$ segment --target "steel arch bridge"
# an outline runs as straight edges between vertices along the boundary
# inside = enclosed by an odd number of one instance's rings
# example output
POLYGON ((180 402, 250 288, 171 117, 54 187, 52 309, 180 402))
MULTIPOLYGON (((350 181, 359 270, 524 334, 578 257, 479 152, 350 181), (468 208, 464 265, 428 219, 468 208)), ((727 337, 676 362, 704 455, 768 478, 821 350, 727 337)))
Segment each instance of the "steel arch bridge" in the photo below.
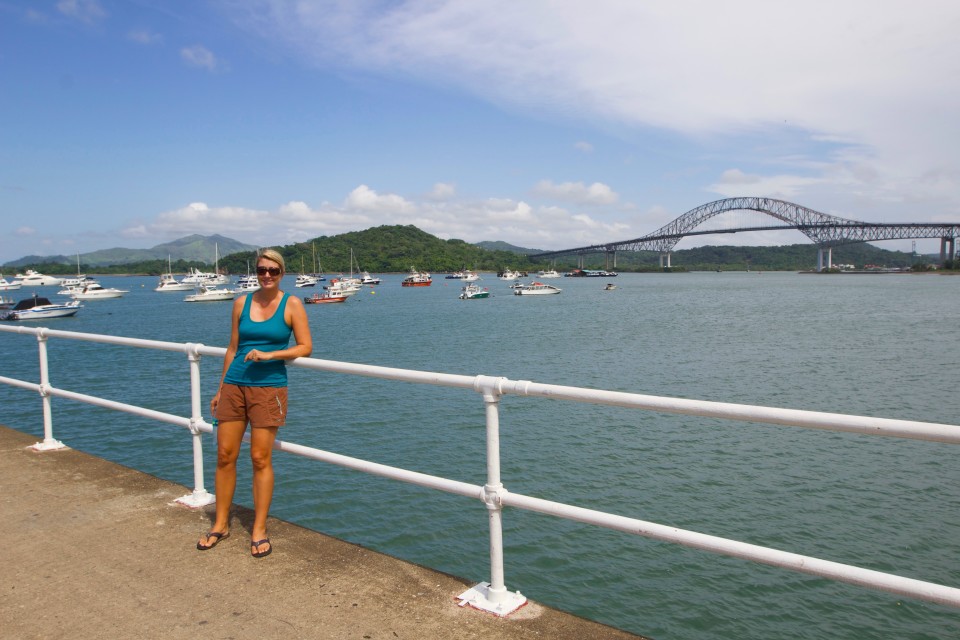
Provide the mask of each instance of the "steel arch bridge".
POLYGON ((870 223, 829 215, 784 200, 756 197, 735 197, 710 202, 689 211, 657 230, 640 238, 530 255, 531 259, 575 254, 580 257, 581 267, 584 254, 604 253, 615 258, 617 251, 658 251, 661 255, 661 267, 665 257, 669 268, 669 255, 678 242, 686 236, 765 230, 797 229, 818 246, 818 270, 823 268, 823 251, 828 251, 828 266, 832 247, 863 242, 900 239, 937 238, 941 239, 941 261, 953 256, 956 238, 960 235, 960 223, 870 223), (720 214, 737 210, 751 210, 765 214, 779 221, 777 225, 744 227, 718 230, 695 230, 704 222, 720 214))

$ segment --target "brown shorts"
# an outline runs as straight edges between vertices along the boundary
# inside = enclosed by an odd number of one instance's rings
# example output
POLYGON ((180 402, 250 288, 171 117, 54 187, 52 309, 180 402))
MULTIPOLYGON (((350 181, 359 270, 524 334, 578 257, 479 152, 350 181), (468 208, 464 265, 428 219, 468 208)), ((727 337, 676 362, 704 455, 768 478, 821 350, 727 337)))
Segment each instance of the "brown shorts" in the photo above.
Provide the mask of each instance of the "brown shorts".
POLYGON ((215 416, 219 422, 230 422, 241 421, 250 424, 251 428, 279 427, 284 425, 287 411, 288 391, 287 387, 263 387, 241 386, 225 383, 221 386, 220 397, 215 416))

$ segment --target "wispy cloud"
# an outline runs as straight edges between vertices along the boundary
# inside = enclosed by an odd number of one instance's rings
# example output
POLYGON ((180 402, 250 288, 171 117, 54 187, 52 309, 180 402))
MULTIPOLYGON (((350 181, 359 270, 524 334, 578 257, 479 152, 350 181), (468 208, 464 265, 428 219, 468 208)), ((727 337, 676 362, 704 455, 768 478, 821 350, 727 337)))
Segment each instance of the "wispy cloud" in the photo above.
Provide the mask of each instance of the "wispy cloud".
POLYGON ((163 37, 159 34, 150 31, 146 29, 135 29, 137 30, 132 30, 127 33, 127 39, 138 44, 149 45, 159 44, 163 42, 163 37))
POLYGON ((223 64, 210 50, 201 45, 193 45, 188 47, 183 47, 180 51, 181 59, 190 66, 205 69, 212 72, 222 70, 223 64))
MULTIPOLYGON (((954 150, 960 127, 956 113, 960 100, 960 66, 960 5, 952 0, 922 0, 906 3, 867 0, 787 2, 748 0, 676 2, 672 0, 574 2, 491 0, 484 3, 464 0, 378 2, 262 0, 259 11, 235 12, 238 21, 256 34, 299 52, 306 59, 322 65, 347 63, 355 68, 390 74, 398 71, 427 83, 458 87, 481 98, 513 109, 535 105, 539 113, 640 130, 651 127, 740 150, 744 135, 752 141, 771 134, 834 147, 833 163, 825 165, 817 189, 841 192, 859 175, 877 178, 859 186, 921 195, 933 190, 960 214, 960 159, 954 150)), ((755 162, 770 162, 773 158, 756 149, 755 162)))
POLYGON ((70 18, 78 20, 87 24, 95 24, 105 19, 108 14, 97 0, 59 0, 56 4, 56 9, 62 14, 70 18))

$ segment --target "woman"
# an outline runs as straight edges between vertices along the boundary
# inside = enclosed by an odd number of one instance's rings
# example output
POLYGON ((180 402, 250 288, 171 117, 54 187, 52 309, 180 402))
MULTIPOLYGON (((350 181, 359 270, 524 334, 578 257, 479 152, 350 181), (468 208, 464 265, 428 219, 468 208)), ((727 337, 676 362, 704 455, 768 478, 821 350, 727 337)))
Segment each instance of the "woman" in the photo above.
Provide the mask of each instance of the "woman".
POLYGON ((266 532, 266 522, 272 498, 274 479, 271 454, 278 429, 284 424, 287 411, 287 377, 285 361, 312 354, 312 341, 305 309, 300 299, 280 291, 280 283, 285 271, 284 259, 276 250, 268 249, 259 254, 256 270, 260 289, 236 299, 233 304, 230 342, 226 352, 220 387, 209 404, 217 426, 218 459, 215 478, 216 516, 213 526, 197 543, 197 550, 209 550, 229 535, 230 510, 236 486, 236 466, 243 435, 249 422, 251 429, 250 453, 253 471, 253 496, 255 517, 251 532, 251 555, 259 558, 270 554, 273 549, 266 532), (296 346, 289 347, 291 332, 296 346))

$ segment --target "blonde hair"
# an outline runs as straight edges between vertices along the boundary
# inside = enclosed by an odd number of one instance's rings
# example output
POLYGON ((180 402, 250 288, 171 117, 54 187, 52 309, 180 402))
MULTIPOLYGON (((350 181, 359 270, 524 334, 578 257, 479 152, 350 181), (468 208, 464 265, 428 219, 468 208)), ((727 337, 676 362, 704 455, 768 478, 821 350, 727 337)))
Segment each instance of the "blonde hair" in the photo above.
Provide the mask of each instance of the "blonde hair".
POLYGON ((277 251, 273 249, 265 249, 260 251, 257 260, 265 258, 278 264, 284 274, 286 271, 284 257, 277 251))

